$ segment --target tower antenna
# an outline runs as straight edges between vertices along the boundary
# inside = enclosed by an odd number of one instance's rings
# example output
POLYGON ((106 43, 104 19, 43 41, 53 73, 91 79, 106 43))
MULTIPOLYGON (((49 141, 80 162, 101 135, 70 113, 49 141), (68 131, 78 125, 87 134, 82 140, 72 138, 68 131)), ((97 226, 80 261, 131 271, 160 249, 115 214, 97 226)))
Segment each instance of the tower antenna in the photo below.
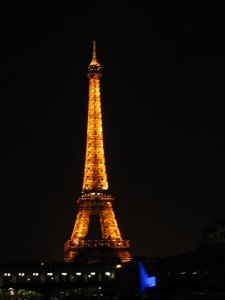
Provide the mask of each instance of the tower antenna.
POLYGON ((95 60, 97 59, 96 52, 96 42, 94 39, 93 44, 93 52, 92 59, 95 60))

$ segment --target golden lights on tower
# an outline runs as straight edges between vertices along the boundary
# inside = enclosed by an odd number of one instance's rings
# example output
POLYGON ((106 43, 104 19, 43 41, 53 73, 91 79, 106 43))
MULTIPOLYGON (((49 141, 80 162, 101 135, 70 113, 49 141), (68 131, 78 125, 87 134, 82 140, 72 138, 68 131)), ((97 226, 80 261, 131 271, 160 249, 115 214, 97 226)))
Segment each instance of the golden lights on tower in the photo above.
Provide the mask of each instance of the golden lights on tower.
POLYGON ((83 185, 82 191, 93 190, 107 190, 108 186, 106 170, 104 153, 103 140, 103 131, 102 122, 100 88, 101 66, 97 60, 96 53, 96 44, 94 40, 93 45, 93 53, 92 60, 88 68, 89 88, 89 94, 88 117, 87 133, 86 154, 85 165, 83 185))
POLYGON ((88 115, 86 149, 84 175, 82 191, 82 195, 77 201, 79 208, 72 234, 70 239, 64 245, 65 256, 64 260, 68 262, 73 261, 86 261, 84 262, 96 261, 121 262, 128 262, 132 259, 128 251, 129 247, 129 240, 123 240, 118 226, 112 206, 113 197, 108 192, 108 185, 103 144, 103 131, 101 107, 101 99, 100 90, 101 66, 97 59, 96 52, 96 43, 94 40, 93 47, 92 60, 88 67, 89 89, 88 115), (90 219, 91 215, 98 215, 101 229, 101 240, 88 240, 87 238, 89 227, 91 224, 90 219))

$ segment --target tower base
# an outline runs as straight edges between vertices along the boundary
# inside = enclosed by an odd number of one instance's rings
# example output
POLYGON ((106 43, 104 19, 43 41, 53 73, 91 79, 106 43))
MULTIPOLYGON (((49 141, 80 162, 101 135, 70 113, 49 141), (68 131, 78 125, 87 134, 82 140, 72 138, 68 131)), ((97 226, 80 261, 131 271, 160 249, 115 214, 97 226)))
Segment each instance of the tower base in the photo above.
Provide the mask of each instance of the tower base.
POLYGON ((85 241, 85 245, 78 247, 74 245, 73 241, 69 240, 65 245, 65 256, 64 261, 68 262, 72 262, 90 264, 117 264, 129 262, 131 260, 131 256, 128 250, 128 247, 122 246, 128 241, 121 241, 124 243, 118 247, 110 247, 111 243, 108 241, 102 242, 104 241, 85 241))

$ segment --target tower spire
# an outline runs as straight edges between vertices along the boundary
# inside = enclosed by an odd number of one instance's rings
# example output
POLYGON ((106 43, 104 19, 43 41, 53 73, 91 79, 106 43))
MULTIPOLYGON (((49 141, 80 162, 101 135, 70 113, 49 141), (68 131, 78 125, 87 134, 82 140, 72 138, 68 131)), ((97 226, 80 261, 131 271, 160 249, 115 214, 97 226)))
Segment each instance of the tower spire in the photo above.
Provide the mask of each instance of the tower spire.
POLYGON ((96 41, 91 42, 93 43, 92 54, 92 59, 88 69, 90 72, 90 70, 95 71, 93 70, 98 71, 96 70, 100 71, 101 67, 101 66, 97 59, 96 50, 96 41))
POLYGON ((93 41, 93 54, 92 59, 95 60, 96 60, 96 41, 93 41))

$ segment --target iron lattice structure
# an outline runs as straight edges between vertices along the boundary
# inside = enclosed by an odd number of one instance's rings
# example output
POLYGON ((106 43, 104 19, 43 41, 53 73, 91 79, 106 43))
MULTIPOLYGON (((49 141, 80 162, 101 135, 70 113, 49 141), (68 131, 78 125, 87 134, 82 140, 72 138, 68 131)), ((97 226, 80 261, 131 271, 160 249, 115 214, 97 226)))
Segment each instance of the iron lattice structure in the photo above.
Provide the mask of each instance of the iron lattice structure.
POLYGON ((79 197, 77 201, 79 208, 73 231, 71 237, 64 245, 65 256, 64 260, 68 262, 76 261, 89 263, 98 262, 110 263, 127 262, 131 261, 131 256, 129 252, 129 240, 123 240, 116 220, 112 205, 113 197, 109 194, 104 152, 103 139, 103 132, 101 106, 100 85, 100 79, 102 75, 101 66, 96 57, 96 44, 94 40, 93 45, 93 53, 92 60, 88 68, 89 90, 88 119, 85 166, 83 184, 81 197, 79 197), (87 239, 88 232, 91 225, 90 219, 91 215, 98 215, 101 229, 101 239, 97 239, 91 240, 87 239))

